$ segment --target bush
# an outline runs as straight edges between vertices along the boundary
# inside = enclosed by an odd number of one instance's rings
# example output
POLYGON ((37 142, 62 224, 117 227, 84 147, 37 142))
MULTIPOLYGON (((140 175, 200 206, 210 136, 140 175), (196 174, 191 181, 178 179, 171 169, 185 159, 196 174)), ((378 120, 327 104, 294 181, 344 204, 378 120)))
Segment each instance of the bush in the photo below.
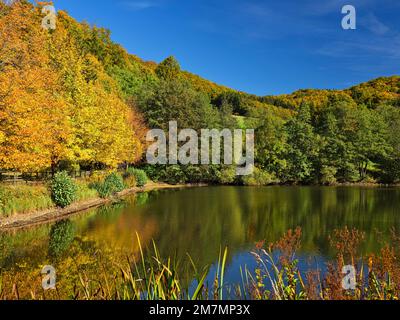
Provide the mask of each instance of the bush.
POLYGON ((174 185, 183 184, 181 183, 186 183, 187 179, 185 172, 183 171, 181 166, 177 165, 171 165, 173 166, 168 166, 165 172, 164 182, 174 185))
POLYGON ((157 165, 145 165, 143 168, 143 169, 148 177, 150 179, 155 182, 163 181, 163 177, 165 176, 165 166, 157 165))
POLYGON ((337 169, 333 167, 327 166, 323 166, 320 172, 321 175, 320 179, 320 183, 326 185, 333 185, 337 183, 336 177, 337 171, 337 169))
POLYGON ((63 208, 68 206, 73 203, 76 199, 77 187, 73 180, 68 176, 67 172, 63 171, 63 172, 56 173, 51 183, 51 196, 54 203, 58 206, 63 208))
POLYGON ((265 186, 278 183, 279 181, 271 174, 265 171, 258 168, 254 168, 254 171, 252 175, 244 176, 242 177, 242 181, 244 185, 249 186, 265 186))
POLYGON ((186 178, 186 182, 193 183, 200 183, 204 181, 205 181, 204 173, 203 172, 201 167, 192 165, 190 165, 186 167, 185 166, 184 170, 186 178))
POLYGON ((125 186, 121 175, 117 173, 110 173, 112 174, 108 175, 102 183, 95 183, 93 186, 98 192, 101 198, 106 198, 124 190, 125 186))
POLYGON ((222 169, 221 170, 219 176, 219 183, 227 185, 235 184, 234 183, 237 177, 236 172, 236 167, 230 166, 222 169))
POLYGON ((145 171, 143 170, 138 169, 134 168, 128 168, 124 175, 124 179, 127 180, 132 179, 132 177, 135 181, 135 185, 134 186, 142 187, 146 185, 148 181, 148 177, 145 171))

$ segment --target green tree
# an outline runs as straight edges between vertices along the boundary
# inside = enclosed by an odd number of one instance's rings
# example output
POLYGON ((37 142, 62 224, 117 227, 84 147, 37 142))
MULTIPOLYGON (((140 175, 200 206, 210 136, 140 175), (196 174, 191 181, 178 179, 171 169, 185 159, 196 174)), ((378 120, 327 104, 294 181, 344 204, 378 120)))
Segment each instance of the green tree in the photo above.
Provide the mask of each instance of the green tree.
POLYGON ((172 56, 170 56, 160 63, 157 67, 155 71, 157 75, 160 79, 169 81, 175 79, 179 76, 181 70, 179 62, 172 56))
POLYGON ((314 133, 314 129, 312 125, 311 111, 309 105, 305 104, 302 104, 297 115, 286 124, 286 128, 288 136, 288 146, 287 154, 288 166, 286 172, 287 180, 297 183, 302 182, 309 182, 314 178, 315 170, 315 162, 318 157, 319 145, 319 136, 314 133))
POLYGON ((208 96, 202 93, 195 91, 188 82, 177 80, 165 81, 161 80, 158 83, 147 88, 147 91, 138 102, 138 106, 143 113, 148 123, 151 128, 159 128, 167 130, 169 121, 177 121, 179 128, 192 128, 197 129, 213 127, 219 123, 218 113, 211 105, 208 96))
POLYGON ((255 154, 256 158, 256 163, 264 170, 268 172, 273 173, 282 180, 285 180, 285 173, 287 166, 287 161, 286 156, 288 148, 287 139, 287 134, 284 120, 275 116, 268 111, 264 116, 260 125, 256 130, 255 139, 256 137, 255 144, 256 150, 255 154))

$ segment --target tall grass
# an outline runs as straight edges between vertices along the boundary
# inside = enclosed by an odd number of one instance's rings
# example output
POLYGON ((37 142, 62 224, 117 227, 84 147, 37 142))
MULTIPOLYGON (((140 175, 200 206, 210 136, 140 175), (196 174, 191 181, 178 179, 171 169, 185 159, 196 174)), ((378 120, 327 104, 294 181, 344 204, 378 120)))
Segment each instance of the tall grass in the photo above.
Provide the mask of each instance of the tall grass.
MULTIPOLYGON (((19 184, 15 185, 0 185, 0 217, 8 217, 17 214, 24 214, 36 211, 49 209, 55 207, 48 186, 44 185, 32 185, 19 184)), ((98 197, 98 194, 96 190, 90 188, 85 182, 77 181, 77 186, 76 201, 82 201, 92 199, 98 197)))
POLYGON ((7 217, 18 213, 21 214, 29 212, 47 209, 54 206, 51 197, 51 195, 46 186, 38 185, 7 185, 1 186, 0 184, 0 216, 5 216, 7 217))
POLYGON ((87 182, 77 180, 76 182, 77 188, 76 197, 76 201, 83 201, 93 199, 98 197, 99 196, 97 190, 94 189, 89 187, 88 183, 85 183, 87 182))
POLYGON ((39 299, 130 300, 218 300, 226 299, 259 300, 398 300, 400 296, 400 238, 393 230, 391 243, 384 245, 380 253, 363 258, 357 251, 364 237, 362 232, 346 228, 335 231, 331 238, 331 243, 337 250, 336 260, 328 262, 327 271, 322 274, 320 270, 309 270, 304 274, 300 273, 296 254, 301 246, 301 228, 287 232, 279 241, 266 245, 260 242, 252 253, 257 263, 255 270, 250 270, 245 266, 240 268, 241 283, 230 285, 224 282, 228 260, 228 249, 221 250, 214 274, 210 274, 210 267, 199 269, 188 254, 188 264, 170 258, 162 258, 156 244, 152 242, 152 248, 144 249, 137 233, 137 254, 132 257, 126 257, 125 262, 120 259, 108 261, 102 257, 97 249, 88 253, 85 258, 78 258, 60 272, 62 281, 55 292, 45 292, 41 289, 40 272, 29 273, 24 270, 20 272, 0 272, 0 299, 39 299), (355 290, 345 290, 342 286, 342 265, 354 263, 357 269, 355 290), (87 267, 93 254, 96 256, 94 264, 89 268, 87 267), (72 277, 71 282, 66 283, 67 274, 72 277), (186 271, 189 275, 190 282, 183 276, 186 271), (83 260, 82 265, 76 265, 79 260, 83 260), (206 279, 213 279, 211 286, 206 279))

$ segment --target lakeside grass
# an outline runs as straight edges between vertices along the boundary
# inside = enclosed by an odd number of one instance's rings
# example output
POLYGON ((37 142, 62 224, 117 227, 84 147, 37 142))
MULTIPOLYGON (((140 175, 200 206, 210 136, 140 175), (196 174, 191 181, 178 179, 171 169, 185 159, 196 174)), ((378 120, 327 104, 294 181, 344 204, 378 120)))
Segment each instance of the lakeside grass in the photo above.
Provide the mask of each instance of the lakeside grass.
MULTIPOLYGON (((51 192, 46 184, 38 184, 32 185, 19 184, 15 185, 0 185, 0 217, 9 217, 18 214, 23 214, 55 208, 51 195, 51 192)), ((95 189, 91 189, 87 183, 83 181, 76 181, 77 190, 76 195, 76 202, 93 199, 99 197, 98 193, 95 189)))
MULTIPOLYGON (((9 217, 18 214, 24 214, 51 209, 56 207, 51 190, 51 183, 47 182, 32 184, 4 184, 0 183, 0 218, 5 217, 9 217)), ((102 196, 96 186, 102 185, 107 178, 107 174, 99 175, 94 174, 93 176, 87 179, 75 179, 71 180, 75 187, 74 202, 75 203, 102 197, 113 197, 112 189, 106 196, 102 196), (98 184, 93 184, 94 180, 98 184)), ((131 188, 136 187, 137 183, 133 174, 126 172, 123 177, 119 173, 115 173, 116 176, 121 177, 121 189, 125 190, 131 188)), ((143 185, 147 183, 147 177, 143 177, 141 182, 143 185)), ((136 171, 141 174, 141 169, 136 171)))
POLYGON ((17 214, 21 214, 48 209, 54 207, 49 190, 45 185, 20 185, 0 185, 0 217, 8 217, 17 214))

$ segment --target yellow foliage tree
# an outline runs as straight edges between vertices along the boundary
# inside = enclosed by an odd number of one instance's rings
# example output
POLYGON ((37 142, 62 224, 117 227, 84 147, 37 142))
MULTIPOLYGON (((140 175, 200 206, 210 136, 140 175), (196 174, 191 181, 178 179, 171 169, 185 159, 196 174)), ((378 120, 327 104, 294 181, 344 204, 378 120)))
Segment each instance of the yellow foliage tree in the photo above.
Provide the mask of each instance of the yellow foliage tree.
POLYGON ((65 104, 58 93, 60 89, 57 80, 57 74, 50 68, 50 61, 45 49, 48 35, 41 27, 38 12, 26 13, 31 6, 23 2, 17 2, 10 6, 1 8, 8 13, 0 17, 0 113, 0 168, 23 171, 34 171, 54 166, 61 158, 66 158, 68 153, 67 148, 70 130, 65 112, 65 104))

